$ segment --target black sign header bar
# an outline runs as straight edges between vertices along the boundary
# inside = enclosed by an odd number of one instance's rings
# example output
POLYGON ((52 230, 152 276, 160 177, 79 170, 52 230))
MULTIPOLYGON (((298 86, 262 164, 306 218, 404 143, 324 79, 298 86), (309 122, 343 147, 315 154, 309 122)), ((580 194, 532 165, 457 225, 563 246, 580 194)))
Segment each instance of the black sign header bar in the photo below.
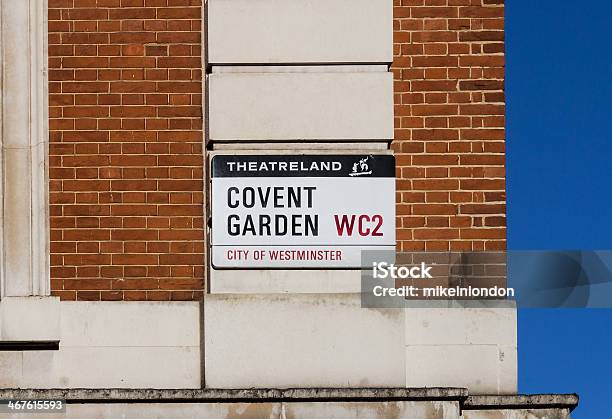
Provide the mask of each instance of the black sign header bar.
POLYGON ((395 160, 393 155, 332 155, 318 154, 316 155, 217 155, 212 157, 212 177, 346 177, 358 178, 363 177, 395 177, 395 160))

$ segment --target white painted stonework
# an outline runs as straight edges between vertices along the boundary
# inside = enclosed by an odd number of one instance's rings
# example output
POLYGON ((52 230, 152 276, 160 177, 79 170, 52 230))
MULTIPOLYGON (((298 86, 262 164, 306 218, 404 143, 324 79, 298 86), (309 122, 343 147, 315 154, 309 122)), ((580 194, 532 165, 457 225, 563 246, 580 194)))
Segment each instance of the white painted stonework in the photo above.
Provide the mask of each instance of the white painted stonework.
POLYGON ((31 296, 29 297, 3 297, 0 301, 0 342, 5 341, 18 341, 22 342, 35 341, 60 341, 60 301, 58 297, 31 296))
POLYGON ((434 308, 405 308, 406 364, 406 387, 423 386, 454 386, 470 388, 470 394, 517 394, 517 353, 516 308, 509 303, 506 308, 460 308, 456 307, 434 308))
MULTIPOLYGON (((312 153, 339 150, 343 150, 343 152, 348 153, 352 151, 356 153, 373 152, 375 153, 382 152, 390 153, 387 142, 347 143, 336 142, 330 143, 309 143, 305 142, 300 144, 300 151, 306 153, 312 153)), ((247 151, 256 152, 260 151, 275 152, 288 152, 287 145, 279 142, 265 143, 220 143, 212 144, 213 150, 222 151, 226 153, 230 151, 234 152, 239 151, 247 151)), ((209 154, 214 154, 212 150, 209 154)))
MULTIPOLYGON (((530 409, 527 404, 522 409, 517 407, 473 410, 463 410, 457 401, 401 401, 399 402, 333 402, 289 403, 285 402, 267 403, 187 403, 105 404, 69 404, 65 414, 57 414, 53 417, 82 419, 93 418, 91 419, 126 417, 137 419, 165 419, 196 418, 219 419, 243 417, 248 418, 291 419, 309 419, 313 418, 342 419, 358 418, 363 419, 376 419, 389 417, 401 419, 564 419, 570 419, 569 408, 542 408, 530 409)), ((14 419, 20 419, 21 415, 14 415, 14 419)))
POLYGON ((68 406, 64 417, 77 419, 90 418, 108 418, 125 417, 133 419, 141 419, 203 418, 210 419, 243 418, 249 419, 254 418, 284 419, 293 418, 309 419, 313 418, 344 419, 358 418, 363 419, 377 419, 389 417, 401 419, 460 419, 458 402, 450 401, 398 401, 396 402, 284 402, 262 403, 217 403, 127 404, 129 403, 95 405, 77 404, 68 406))
MULTIPOLYGON (((516 317, 514 309, 462 309, 458 308, 370 309, 361 308, 359 294, 212 294, 207 296, 204 304, 204 325, 201 324, 199 302, 59 302, 61 323, 49 329, 47 337, 60 339, 60 351, 0 352, 0 388, 200 388, 203 377, 207 388, 370 387, 467 387, 471 394, 516 394, 516 317), (200 333, 204 334, 203 350, 200 333), (202 350, 206 361, 202 365, 202 350)), ((14 323, 27 327, 28 315, 21 312, 26 322, 14 323)), ((0 320, 4 334, 6 325, 0 320)))
POLYGON ((361 289, 361 270, 307 270, 303 269, 287 270, 278 269, 272 270, 242 270, 238 269, 226 270, 220 270, 210 269, 209 291, 214 294, 223 293, 235 294, 288 293, 320 293, 324 294, 335 293, 359 293, 361 289))
POLYGON ((361 308, 359 294, 297 294, 273 295, 224 294, 207 296, 204 308, 205 368, 205 382, 208 387, 234 388, 341 387, 467 387, 472 394, 511 394, 517 392, 516 357, 516 318, 514 308, 488 309, 457 308, 373 309, 361 308), (443 318, 449 319, 450 325, 444 326, 443 318), (444 333, 450 328, 455 328, 456 332, 444 333))
POLYGON ((205 382, 208 387, 231 388, 346 387, 403 387, 405 382, 404 318, 402 310, 385 309, 373 310, 361 308, 359 294, 323 294, 263 295, 207 295, 204 308, 205 368, 205 382))
POLYGON ((56 330, 60 341, 60 350, 0 352, 0 388, 197 388, 201 387, 200 338, 200 311, 199 302, 63 302, 59 304, 61 321, 56 330))
POLYGON ((517 376, 510 371, 516 370, 516 346, 508 347, 501 345, 453 345, 449 344, 427 345, 406 345, 406 387, 436 386, 454 386, 468 388, 472 394, 517 394, 517 376))
POLYGON ((301 141, 313 140, 344 141, 349 140, 360 141, 391 140, 393 136, 393 103, 392 74, 386 71, 371 72, 328 72, 274 73, 266 72, 218 73, 209 75, 209 108, 210 140, 215 141, 301 141))
POLYGON ((235 63, 275 64, 280 63, 353 63, 392 62, 392 1, 386 0, 208 0, 208 51, 210 64, 235 63))

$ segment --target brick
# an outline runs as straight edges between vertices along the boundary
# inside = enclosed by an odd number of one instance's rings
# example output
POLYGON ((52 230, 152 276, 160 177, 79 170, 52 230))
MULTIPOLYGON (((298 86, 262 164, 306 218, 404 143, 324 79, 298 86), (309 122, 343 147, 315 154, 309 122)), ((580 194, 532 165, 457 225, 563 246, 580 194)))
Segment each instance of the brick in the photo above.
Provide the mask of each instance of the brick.
POLYGON ((414 18, 457 18, 457 9, 453 7, 413 7, 411 10, 411 16, 414 18))
POLYGON ((459 17, 476 18, 504 18, 504 9, 500 7, 495 7, 478 6, 474 7, 459 7, 459 17))
POLYGON ((156 38, 158 43, 192 43, 199 44, 201 40, 201 36, 199 32, 158 32, 156 38))
POLYGON ((395 140, 392 144, 398 166, 398 220, 398 250, 469 250, 505 248, 504 139, 504 60, 503 1, 492 0, 482 3, 469 0, 416 0, 394 6, 394 61, 393 65, 395 98, 395 140), (457 228, 477 226, 488 227, 489 233, 465 231, 457 236, 457 228), (456 229, 449 234, 448 226, 456 229), (414 213, 428 217, 413 217, 414 213))
POLYGON ((461 214, 505 214, 505 204, 462 204, 460 207, 461 214))
POLYGON ((119 32, 110 34, 110 42, 117 44, 141 44, 155 42, 156 38, 155 33, 149 32, 139 32, 119 32))
POLYGON ((157 17, 160 19, 199 19, 200 15, 201 7, 182 7, 180 8, 165 8, 158 11, 157 17))
POLYGON ((459 41, 504 41, 504 31, 467 31, 465 32, 459 32, 459 41))
POLYGON ((139 19, 156 19, 156 8, 127 8, 123 7, 121 8, 113 9, 109 9, 108 14, 108 18, 112 20, 139 19))
POLYGON ((98 300, 170 299, 172 295, 167 291, 147 295, 146 290, 159 290, 158 280, 166 278, 166 284, 177 288, 175 299, 199 298, 203 284, 202 264, 204 259, 202 207, 193 203, 202 203, 202 147, 190 147, 187 141, 201 141, 200 24, 200 3, 193 1, 168 9, 166 0, 51 0, 49 14, 50 42, 49 55, 50 77, 50 103, 51 153, 50 182, 51 196, 51 214, 65 214, 51 219, 52 259, 53 293, 67 299, 98 300), (189 216, 188 223, 181 222, 179 234, 167 234, 174 240, 191 240, 173 248, 185 260, 197 261, 199 267, 189 266, 191 282, 173 282, 170 265, 160 266, 158 252, 170 250, 169 242, 159 238, 159 229, 170 228, 170 219, 182 220, 183 213, 189 216), (172 125, 197 130, 168 132, 166 141, 180 141, 181 147, 174 146, 173 151, 184 157, 166 158, 166 164, 180 163, 192 167, 173 172, 173 180, 163 186, 176 194, 178 209, 171 206, 169 192, 158 192, 158 182, 146 176, 168 179, 168 167, 157 167, 158 156, 170 153, 169 143, 158 142, 159 129, 168 130, 172 125), (143 281, 129 285, 133 290, 109 289, 107 277, 119 279, 141 277, 143 281), (158 215, 158 204, 165 204, 168 217, 158 215), (75 290, 55 289, 67 285, 75 290), (166 82, 160 89, 157 80, 166 82), (167 57, 158 63, 155 57, 167 57), (154 45, 158 39, 166 44, 154 45), (62 12, 53 7, 66 8, 62 12), (83 265, 95 263, 103 266, 83 265))
POLYGON ((499 90, 503 89, 504 85, 502 80, 465 80, 459 82, 459 86, 460 90, 499 90))
MULTIPOLYGON (((52 292, 67 300, 188 300, 201 298, 204 281, 203 153, 202 146, 201 2, 192 0, 49 0, 50 173, 52 292)), ((499 0, 413 0, 394 3, 394 38, 395 139, 391 146, 397 153, 397 180, 398 250, 496 250, 505 248, 504 39, 503 1, 499 0)))
POLYGON ((459 61, 460 66, 490 67, 502 67, 505 61, 504 57, 499 55, 487 55, 483 56, 460 56, 459 61))

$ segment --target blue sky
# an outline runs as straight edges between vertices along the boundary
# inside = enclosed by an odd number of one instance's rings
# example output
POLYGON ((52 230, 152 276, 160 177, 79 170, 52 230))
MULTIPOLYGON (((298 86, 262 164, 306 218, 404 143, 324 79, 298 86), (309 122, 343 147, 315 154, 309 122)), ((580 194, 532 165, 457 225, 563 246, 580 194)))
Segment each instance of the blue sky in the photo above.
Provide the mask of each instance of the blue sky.
MULTIPOLYGON (((612 1, 596 0, 581 3, 567 0, 549 0, 527 1, 510 0, 506 2, 507 105, 508 249, 612 249, 612 137, 608 126, 612 123, 612 32, 610 24, 612 1)), ((519 391, 523 393, 558 392, 578 392, 582 400, 571 418, 609 418, 609 387, 612 383, 612 309, 525 309, 519 311, 519 391)))

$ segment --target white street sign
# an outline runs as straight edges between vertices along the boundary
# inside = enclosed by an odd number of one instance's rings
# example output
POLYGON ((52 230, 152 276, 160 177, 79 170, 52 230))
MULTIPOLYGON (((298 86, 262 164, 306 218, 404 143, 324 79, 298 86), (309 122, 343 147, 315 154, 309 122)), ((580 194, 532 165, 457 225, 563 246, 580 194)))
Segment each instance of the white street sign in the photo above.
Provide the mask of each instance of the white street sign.
POLYGON ((385 155, 217 155, 212 158, 212 261, 214 268, 360 268, 361 251, 370 249, 391 250, 395 249, 395 168, 393 156, 385 155))

